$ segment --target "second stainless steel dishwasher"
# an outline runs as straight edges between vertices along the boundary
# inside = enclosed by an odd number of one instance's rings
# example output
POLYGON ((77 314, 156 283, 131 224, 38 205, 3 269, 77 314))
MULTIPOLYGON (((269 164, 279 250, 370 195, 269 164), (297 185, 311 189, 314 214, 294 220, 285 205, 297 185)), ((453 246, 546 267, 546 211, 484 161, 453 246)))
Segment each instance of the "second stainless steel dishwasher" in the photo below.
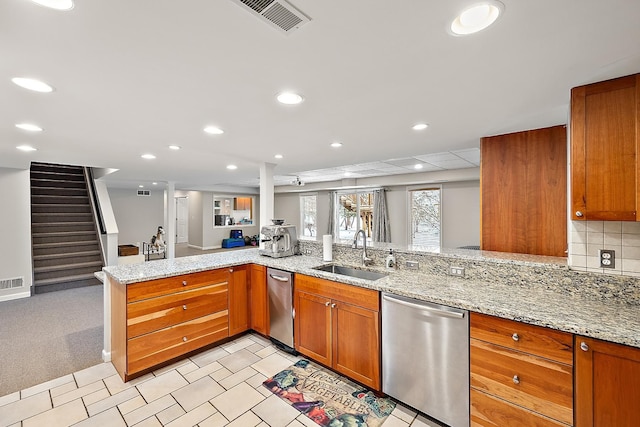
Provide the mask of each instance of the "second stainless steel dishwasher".
POLYGON ((399 296, 383 293, 382 300, 382 391, 387 394, 452 427, 469 427, 469 318, 468 311, 448 307, 399 296))
POLYGON ((289 272, 271 268, 267 268, 267 285, 270 323, 269 334, 276 345, 281 346, 286 352, 295 353, 294 346, 293 319, 294 319, 293 300, 293 274, 289 272))

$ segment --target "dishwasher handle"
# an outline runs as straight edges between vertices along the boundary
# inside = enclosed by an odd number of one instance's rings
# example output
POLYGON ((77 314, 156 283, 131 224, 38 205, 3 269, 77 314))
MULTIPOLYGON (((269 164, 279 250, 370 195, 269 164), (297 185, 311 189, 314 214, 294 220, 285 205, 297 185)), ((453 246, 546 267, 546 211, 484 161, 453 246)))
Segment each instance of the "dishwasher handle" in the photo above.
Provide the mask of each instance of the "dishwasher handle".
POLYGON ((285 276, 281 276, 272 274, 268 275, 275 280, 277 281, 284 282, 289 282, 289 278, 285 276))
POLYGON ((383 293, 383 299, 393 303, 403 305, 412 308, 431 312, 439 316, 443 317, 447 317, 461 319, 465 317, 465 311, 460 311, 449 309, 445 309, 433 306, 428 303, 415 303, 389 295, 383 293))

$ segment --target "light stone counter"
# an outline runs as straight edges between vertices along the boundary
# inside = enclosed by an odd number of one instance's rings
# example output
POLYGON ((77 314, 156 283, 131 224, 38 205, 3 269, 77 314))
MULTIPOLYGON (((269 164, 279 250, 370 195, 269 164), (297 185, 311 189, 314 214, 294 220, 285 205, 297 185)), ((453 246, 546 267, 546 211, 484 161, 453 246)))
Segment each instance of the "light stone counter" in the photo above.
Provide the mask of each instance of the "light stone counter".
MULTIPOLYGON (((410 251, 397 252, 399 265, 403 266, 405 260, 420 260, 420 270, 401 269, 388 271, 388 276, 375 281, 363 280, 312 269, 324 263, 316 245, 303 246, 303 251, 313 254, 275 259, 259 255, 256 248, 166 260, 158 260, 141 264, 104 267, 108 281, 113 279, 126 284, 189 273, 250 263, 254 263, 307 275, 341 282, 427 301, 547 327, 640 348, 640 285, 638 279, 624 276, 608 276, 570 271, 563 259, 553 258, 547 260, 536 257, 503 256, 494 260, 478 256, 475 251, 437 254, 414 253, 410 251), (466 278, 455 277, 447 274, 450 264, 466 268, 466 278)), ((334 263, 356 266, 360 252, 346 247, 334 247, 334 263)), ((386 250, 374 250, 369 253, 374 259, 374 265, 382 265, 386 250)))

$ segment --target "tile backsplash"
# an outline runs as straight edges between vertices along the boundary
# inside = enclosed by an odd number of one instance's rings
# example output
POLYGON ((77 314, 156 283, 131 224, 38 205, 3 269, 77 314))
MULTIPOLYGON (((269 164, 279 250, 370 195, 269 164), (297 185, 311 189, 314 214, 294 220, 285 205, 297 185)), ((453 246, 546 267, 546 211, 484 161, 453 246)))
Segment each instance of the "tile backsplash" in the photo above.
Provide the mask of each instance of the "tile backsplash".
POLYGON ((640 223, 623 221, 570 221, 569 249, 568 264, 573 270, 594 272, 617 275, 624 275, 640 277, 640 223), (600 268, 599 249, 615 250, 615 269, 600 268))

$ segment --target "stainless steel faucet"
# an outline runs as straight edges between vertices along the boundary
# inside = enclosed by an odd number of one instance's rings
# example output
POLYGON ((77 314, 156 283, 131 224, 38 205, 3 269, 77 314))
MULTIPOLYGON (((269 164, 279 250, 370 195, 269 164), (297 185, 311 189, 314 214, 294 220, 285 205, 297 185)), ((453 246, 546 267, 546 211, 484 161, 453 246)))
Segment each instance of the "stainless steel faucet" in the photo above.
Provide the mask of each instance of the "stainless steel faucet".
POLYGON ((358 237, 361 233, 362 234, 363 246, 362 261, 362 265, 365 266, 372 262, 372 259, 367 256, 366 239, 366 234, 364 230, 360 229, 355 233, 354 238, 352 245, 352 248, 357 249, 358 247, 358 237))

